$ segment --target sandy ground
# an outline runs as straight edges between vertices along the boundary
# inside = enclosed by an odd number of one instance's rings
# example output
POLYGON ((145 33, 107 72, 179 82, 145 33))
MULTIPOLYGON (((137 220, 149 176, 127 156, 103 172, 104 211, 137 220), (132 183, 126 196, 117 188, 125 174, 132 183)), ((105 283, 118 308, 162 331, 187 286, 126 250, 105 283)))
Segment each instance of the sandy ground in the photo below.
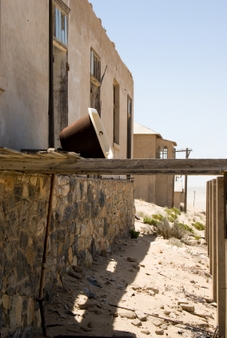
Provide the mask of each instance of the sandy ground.
MULTIPOLYGON (((212 300, 212 279, 209 272, 209 261, 207 255, 207 246, 203 239, 198 241, 191 237, 191 245, 186 245, 178 241, 172 242, 152 234, 149 226, 144 224, 141 218, 135 222, 136 230, 141 232, 137 240, 129 237, 119 239, 112 247, 110 251, 101 256, 97 256, 91 268, 87 269, 76 268, 63 277, 62 287, 58 289, 51 303, 45 305, 45 313, 48 336, 54 337, 59 336, 94 336, 114 336, 155 337, 159 335, 171 337, 208 337, 213 335, 216 327, 216 305, 212 300)), ((136 214, 141 216, 145 215, 150 216, 155 213, 163 213, 165 209, 136 199, 136 214)), ((192 210, 180 216, 180 221, 189 224, 196 220, 205 223, 205 215, 197 210, 192 210)), ((199 234, 204 236, 203 231, 199 234)))

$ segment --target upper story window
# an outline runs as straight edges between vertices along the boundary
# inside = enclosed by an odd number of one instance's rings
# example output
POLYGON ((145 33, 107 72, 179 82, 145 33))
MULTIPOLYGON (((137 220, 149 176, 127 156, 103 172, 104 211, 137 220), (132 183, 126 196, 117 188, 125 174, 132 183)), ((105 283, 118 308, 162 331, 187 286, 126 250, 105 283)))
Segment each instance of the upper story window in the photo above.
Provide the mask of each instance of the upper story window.
POLYGON ((99 57, 91 47, 90 56, 90 72, 93 77, 99 81, 100 81, 101 77, 101 61, 99 57))
POLYGON ((119 84, 115 81, 114 80, 113 89, 113 141, 114 143, 119 145, 119 137, 120 132, 119 127, 120 111, 119 107, 120 99, 120 88, 119 84))
POLYGON ((68 42, 68 16, 70 12, 70 8, 61 0, 54 0, 53 5, 53 28, 54 44, 58 47, 62 49, 61 46, 65 50, 67 50, 68 42))
POLYGON ((54 9, 54 19, 54 37, 59 41, 65 45, 67 46, 68 44, 68 37, 67 20, 68 22, 67 17, 59 8, 55 6, 54 9))
POLYGON ((167 146, 158 146, 156 150, 156 158, 163 159, 167 159, 168 157, 168 150, 167 146))

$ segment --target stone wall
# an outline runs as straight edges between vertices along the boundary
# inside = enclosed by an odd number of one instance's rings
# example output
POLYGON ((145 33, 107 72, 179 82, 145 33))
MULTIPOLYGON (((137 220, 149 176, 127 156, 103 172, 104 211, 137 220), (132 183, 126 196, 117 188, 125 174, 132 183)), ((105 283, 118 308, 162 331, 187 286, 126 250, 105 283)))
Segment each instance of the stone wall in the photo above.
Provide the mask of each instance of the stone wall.
MULTIPOLYGON (((134 184, 127 180, 119 180, 72 176, 55 176, 50 227, 48 239, 44 289, 44 295, 45 299, 51 298, 55 285, 61 284, 61 276, 72 265, 81 265, 90 266, 95 255, 110 250, 112 243, 117 236, 121 236, 128 233, 129 229, 134 228, 134 184)), ((39 294, 39 288, 49 200, 51 176, 47 175, 37 175, 3 172, 0 175, 0 296, 0 333, 5 337, 5 332, 14 331, 18 328, 30 327, 34 329, 40 326, 41 322, 38 302, 36 300, 39 294)))

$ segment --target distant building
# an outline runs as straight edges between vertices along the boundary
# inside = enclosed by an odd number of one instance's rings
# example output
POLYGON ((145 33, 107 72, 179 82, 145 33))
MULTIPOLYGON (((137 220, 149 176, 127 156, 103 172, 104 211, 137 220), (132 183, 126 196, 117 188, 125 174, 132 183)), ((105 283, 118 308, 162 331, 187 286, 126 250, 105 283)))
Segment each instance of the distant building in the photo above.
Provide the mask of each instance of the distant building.
POLYGON ((96 17, 91 4, 86 0, 54 0, 52 9, 53 23, 49 22, 49 1, 23 0, 0 0, 0 111, 1 115, 0 130, 0 145, 17 150, 26 149, 45 149, 49 147, 51 135, 53 140, 51 147, 60 148, 59 134, 62 129, 88 113, 88 107, 96 108, 100 116, 116 158, 124 158, 131 157, 133 126, 133 79, 131 73, 121 59, 113 43, 108 37, 100 19, 96 17), (49 105, 51 92, 53 92, 53 111, 49 105), (49 72, 53 66, 53 77, 49 72), (49 39, 50 27, 53 29, 49 39))
MULTIPOLYGON (((156 205, 163 206, 172 207, 174 204, 174 175, 166 175, 159 174, 155 175, 136 175, 134 179, 135 181, 135 198, 144 200, 148 202, 158 204, 156 205)), ((136 123, 134 123, 134 136, 133 141, 134 143, 133 158, 145 158, 168 159, 175 158, 175 147, 177 143, 173 141, 163 139, 160 134, 146 127, 136 123)))

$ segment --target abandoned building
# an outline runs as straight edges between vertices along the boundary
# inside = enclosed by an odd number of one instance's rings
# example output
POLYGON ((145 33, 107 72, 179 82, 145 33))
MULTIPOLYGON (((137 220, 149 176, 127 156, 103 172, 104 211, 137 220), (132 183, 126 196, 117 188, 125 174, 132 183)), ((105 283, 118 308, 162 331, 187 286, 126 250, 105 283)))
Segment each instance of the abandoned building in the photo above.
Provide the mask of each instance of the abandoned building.
MULTIPOLYGON (((135 199, 142 199, 148 202, 154 203, 160 206, 164 206, 173 207, 174 203, 174 175, 138 175, 134 177, 135 183, 135 199)), ((137 123, 134 123, 134 136, 133 158, 146 158, 169 159, 175 158, 175 150, 176 142, 163 139, 160 134, 148 128, 137 123)))
MULTIPOLYGON (((214 172, 209 161, 195 168, 193 160, 189 172, 186 163, 180 168, 169 165, 170 174, 156 175, 157 168, 141 168, 147 175, 135 177, 135 183, 128 174, 138 173, 138 162, 135 172, 121 168, 117 175, 107 176, 81 174, 64 174, 64 167, 61 173, 54 173, 54 169, 62 163, 75 163, 79 155, 54 152, 44 153, 49 148, 61 148, 59 136, 62 129, 88 114, 88 107, 95 108, 98 112, 112 148, 115 159, 145 158, 152 159, 174 159, 175 142, 162 139, 161 135, 141 126, 133 132, 134 113, 133 108, 134 95, 132 74, 119 56, 114 44, 108 37, 99 18, 95 14, 90 3, 86 0, 55 0, 51 1, 19 0, 0 0, 0 148, 0 156, 7 162, 6 169, 1 166, 0 183, 0 335, 6 337, 17 330, 21 332, 29 327, 31 333, 42 325, 38 299, 42 301, 51 298, 54 285, 61 285, 61 277, 69 267, 80 265, 91 266, 95 254, 108 251, 115 238, 128 233, 133 227, 135 214, 134 205, 134 198, 140 198, 162 205, 173 206, 174 174, 195 173, 218 174, 227 168, 226 164, 214 163, 214 172), (35 164, 37 159, 43 163, 49 163, 50 172, 26 171, 26 163, 35 164), (12 161, 22 167, 18 170, 13 171, 12 161), (44 283, 40 281, 45 264, 44 283), (47 259, 43 265, 44 252, 47 259), (136 196, 133 195, 136 184, 136 196), (151 140, 153 145, 149 147, 151 140)), ((209 227, 206 234, 212 266, 218 257, 226 255, 226 232, 222 237, 222 252, 217 253, 213 248, 219 245, 213 225, 216 219, 214 199, 217 190, 210 191, 208 195, 210 199, 207 210, 214 210, 208 216, 209 227)), ((223 260, 219 259, 218 271, 211 270, 218 283, 225 283, 224 288, 220 291, 216 284, 214 291, 217 298, 221 329, 227 333, 225 318, 226 314, 226 264, 223 260)), ((217 208, 224 208, 223 198, 224 181, 219 188, 217 208)), ((222 228, 226 218, 224 210, 220 210, 218 220, 222 228)))
MULTIPOLYGON (((133 98, 133 76, 119 56, 114 44, 108 37, 99 18, 97 18, 89 2, 77 0, 29 1, 0 0, 0 7, 0 146, 26 153, 36 152, 53 148, 61 148, 59 134, 64 128, 88 114, 88 107, 95 108, 100 117, 112 149, 114 158, 130 158, 132 146, 133 98)), ((11 172, 1 170, 0 177, 0 254, 1 259, 0 276, 0 322, 1 334, 6 335, 10 332, 28 327, 36 330, 41 324, 39 305, 35 300, 42 291, 45 297, 50 297, 54 285, 61 283, 61 275, 67 267, 78 264, 91 265, 95 253, 106 251, 117 236, 127 233, 134 223, 134 183, 125 176, 112 178, 83 175, 49 175, 45 173, 11 172), (44 287, 43 291, 39 288, 46 228, 50 192, 53 196, 52 202, 44 287)), ((53 165, 58 166, 62 158, 66 157, 70 162, 78 155, 49 155, 53 165)), ((1 156, 10 156, 10 151, 1 149, 1 156)))
POLYGON ((82 2, 78 0, 70 1, 57 0, 53 2, 51 17, 53 24, 49 23, 49 1, 29 1, 24 0, 17 2, 10 0, 2 0, 0 6, 1 19, 0 24, 0 87, 1 91, 0 100, 1 111, 0 140, 0 145, 13 149, 45 149, 49 147, 60 148, 59 135, 62 129, 87 114, 88 107, 96 108, 100 115, 108 137, 113 148, 115 158, 131 157, 132 126, 133 116, 133 79, 131 73, 121 59, 113 43, 108 37, 99 18, 93 13, 92 6, 87 0, 82 2), (53 52, 53 57, 48 56, 53 52))

